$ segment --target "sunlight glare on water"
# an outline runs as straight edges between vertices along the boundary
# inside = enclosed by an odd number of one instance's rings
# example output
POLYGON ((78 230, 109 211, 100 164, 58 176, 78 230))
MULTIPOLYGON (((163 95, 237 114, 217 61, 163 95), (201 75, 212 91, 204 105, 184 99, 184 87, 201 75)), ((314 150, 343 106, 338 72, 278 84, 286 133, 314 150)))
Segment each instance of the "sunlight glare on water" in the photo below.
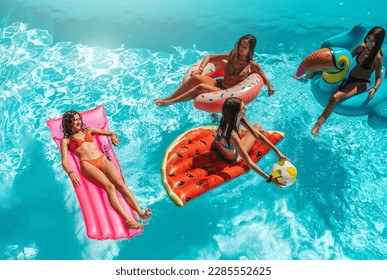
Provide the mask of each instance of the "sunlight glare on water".
MULTIPOLYGON (((385 162, 387 156, 386 131, 377 131, 367 126, 366 117, 343 117, 334 113, 318 138, 311 138, 310 129, 323 108, 314 100, 309 83, 300 83, 291 77, 305 55, 317 48, 324 39, 352 27, 359 20, 371 26, 384 23, 374 14, 386 12, 384 6, 364 8, 356 8, 347 1, 327 1, 326 5, 296 0, 275 2, 247 1, 241 12, 235 9, 237 1, 221 7, 219 1, 194 3, 147 1, 151 8, 117 0, 95 3, 91 1, 6 1, 2 2, 0 38, 0 107, 4 117, 0 119, 0 147, 3 155, 0 159, 0 218, 2 222, 0 259, 385 259, 387 255, 385 232, 387 169, 385 162), (179 85, 188 67, 208 53, 230 51, 239 37, 247 32, 258 36, 255 60, 259 63, 276 89, 276 93, 269 99, 266 88, 249 106, 248 119, 261 123, 264 129, 285 131, 287 136, 278 146, 297 166, 298 178, 293 186, 282 190, 266 184, 261 177, 251 172, 196 199, 180 209, 169 200, 161 181, 160 168, 164 151, 174 139, 188 129, 211 123, 210 114, 194 109, 192 102, 159 108, 154 105, 153 98, 170 95, 179 85), (85 111, 101 104, 105 105, 110 126, 123 142, 115 150, 127 182, 142 207, 151 206, 154 215, 143 233, 129 240, 99 242, 86 238, 83 219, 74 191, 60 163, 60 155, 50 135, 46 121, 60 116, 67 110, 85 111), (87 21, 93 22, 88 33, 85 28, 87 21), (47 17, 39 21, 39 13, 47 13, 47 17), (325 20, 329 10, 331 21, 325 20), (207 8, 206 13, 200 8, 200 4, 207 8)), ((276 158, 271 152, 258 163, 267 172, 276 158)))

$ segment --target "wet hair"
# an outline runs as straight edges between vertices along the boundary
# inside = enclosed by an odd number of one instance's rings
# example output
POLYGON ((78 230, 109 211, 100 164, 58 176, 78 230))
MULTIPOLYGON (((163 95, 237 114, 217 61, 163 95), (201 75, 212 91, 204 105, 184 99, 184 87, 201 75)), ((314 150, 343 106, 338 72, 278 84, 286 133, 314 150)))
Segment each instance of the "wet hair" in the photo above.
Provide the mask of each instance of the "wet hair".
POLYGON ((255 45, 256 47, 256 38, 255 36, 251 34, 247 34, 240 38, 236 43, 233 49, 230 53, 230 60, 234 61, 238 59, 239 55, 239 54, 238 50, 240 45, 243 40, 247 40, 247 41, 249 45, 249 53, 246 57, 246 62, 253 60, 255 45))
POLYGON ((370 50, 370 54, 365 60, 363 64, 365 68, 371 68, 371 66, 375 58, 379 52, 383 43, 385 36, 385 31, 382 27, 378 26, 376 26, 369 30, 367 34, 364 39, 364 43, 366 43, 366 40, 369 35, 374 35, 375 39, 375 46, 370 50))
POLYGON ((72 110, 65 112, 62 117, 62 123, 61 128, 65 138, 73 138, 72 125, 74 121, 74 116, 78 114, 80 116, 82 123, 82 130, 84 126, 84 125, 81 114, 80 115, 77 111, 72 110))
POLYGON ((227 143, 230 147, 230 140, 232 131, 234 131, 238 134, 237 122, 237 118, 239 113, 241 109, 242 100, 240 98, 232 97, 227 99, 226 100, 222 107, 222 117, 219 124, 218 131, 220 130, 222 133, 221 137, 223 135, 226 140, 227 143))

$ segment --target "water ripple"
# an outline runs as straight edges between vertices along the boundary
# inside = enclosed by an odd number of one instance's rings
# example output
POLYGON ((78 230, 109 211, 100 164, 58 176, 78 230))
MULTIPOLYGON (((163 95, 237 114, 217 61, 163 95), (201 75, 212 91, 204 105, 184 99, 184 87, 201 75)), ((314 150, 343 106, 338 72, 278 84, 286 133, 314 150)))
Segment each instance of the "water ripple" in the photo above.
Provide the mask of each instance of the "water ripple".
MULTIPOLYGON (((268 188, 259 176, 249 174, 226 186, 215 190, 202 199, 204 205, 210 205, 214 215, 214 223, 209 225, 211 237, 179 256, 183 258, 244 259, 367 259, 386 257, 385 221, 386 173, 387 144, 385 131, 374 131, 367 126, 365 118, 349 118, 333 115, 318 139, 310 137, 310 128, 322 109, 313 98, 308 84, 301 84, 290 77, 304 54, 294 46, 291 54, 283 53, 277 55, 257 54, 256 58, 275 87, 277 93, 269 98, 265 87, 258 99, 249 105, 248 118, 262 124, 264 129, 283 130, 288 134, 280 147, 298 168, 299 176, 295 186, 285 190, 268 188)), ((0 109, 4 116, 0 120, 0 146, 2 153, 0 161, 0 176, 2 183, 0 201, 4 208, 12 207, 12 202, 7 203, 19 173, 31 167, 28 159, 24 158, 28 148, 28 139, 39 142, 43 148, 44 159, 39 167, 51 166, 56 175, 54 184, 70 185, 60 166, 59 154, 49 134, 46 122, 49 118, 58 117, 70 109, 81 111, 105 104, 111 129, 117 132, 122 142, 116 151, 128 184, 142 205, 157 205, 167 199, 161 181, 159 170, 164 150, 175 137, 185 130, 211 122, 209 114, 197 111, 191 102, 157 109, 153 102, 153 98, 169 96, 178 86, 187 68, 207 53, 194 48, 187 49, 177 46, 173 47, 173 53, 154 52, 144 49, 109 49, 65 42, 54 43, 48 31, 30 28, 19 22, 0 30, 0 79, 0 109)), ((63 196, 68 211, 76 214, 74 229, 79 242, 86 243, 83 258, 104 258, 107 252, 112 259, 124 253, 113 243, 101 248, 86 239, 82 220, 73 191, 69 186, 63 196)), ((9 251, 9 258, 15 258, 22 251, 25 258, 36 258, 36 253, 27 253, 17 248, 9 251)), ((258 164, 266 170, 275 157, 270 154, 258 164)), ((301 28, 315 28, 310 25, 301 28)))

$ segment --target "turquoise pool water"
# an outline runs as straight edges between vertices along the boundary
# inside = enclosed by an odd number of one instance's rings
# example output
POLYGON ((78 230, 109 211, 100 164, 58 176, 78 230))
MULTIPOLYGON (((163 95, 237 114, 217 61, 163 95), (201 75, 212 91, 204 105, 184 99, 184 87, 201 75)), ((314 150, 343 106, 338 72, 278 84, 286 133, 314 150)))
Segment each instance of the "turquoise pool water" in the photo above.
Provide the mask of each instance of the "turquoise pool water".
MULTIPOLYGON (((240 1, 194 1, 190 4, 179 1, 147 1, 147 5, 124 0, 94 1, 3 0, 0 5, 0 109, 3 116, 0 120, 0 222, 0 259, 386 259, 386 221, 387 153, 386 130, 376 131, 367 126, 366 117, 345 117, 333 114, 317 139, 310 136, 310 129, 323 108, 314 100, 309 84, 298 83, 290 77, 304 56, 320 46, 321 41, 361 22, 370 26, 387 24, 383 19, 387 13, 387 9, 383 1, 356 1, 325 1, 321 4, 297 0, 276 2, 248 1, 241 6, 240 1), (164 151, 173 139, 187 130, 211 122, 209 114, 194 109, 192 102, 158 109, 153 103, 153 98, 167 95, 177 88, 187 68, 206 54, 231 50, 236 40, 247 32, 258 36, 256 58, 277 90, 269 99, 266 89, 249 107, 248 118, 268 129, 282 130, 288 134, 279 147, 298 167, 298 180, 293 186, 283 190, 267 185, 261 177, 251 172, 196 199, 182 208, 176 207, 169 199, 161 183, 160 168, 164 151), (115 149, 126 180, 142 206, 150 206, 155 214, 142 234, 129 240, 99 242, 87 239, 81 213, 69 180, 62 170, 58 151, 50 136, 46 121, 70 109, 83 111, 102 104, 106 106, 110 126, 118 133, 123 143, 115 149)), ((271 152, 258 165, 267 171, 276 158, 271 152)))

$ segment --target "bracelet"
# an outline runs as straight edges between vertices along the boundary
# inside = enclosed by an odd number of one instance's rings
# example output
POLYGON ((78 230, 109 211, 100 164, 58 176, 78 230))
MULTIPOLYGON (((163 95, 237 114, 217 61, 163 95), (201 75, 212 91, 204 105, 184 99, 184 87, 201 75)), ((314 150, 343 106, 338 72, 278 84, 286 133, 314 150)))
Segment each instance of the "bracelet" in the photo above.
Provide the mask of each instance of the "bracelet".
POLYGON ((113 132, 112 132, 110 136, 110 137, 117 136, 117 134, 113 132))
POLYGON ((202 66, 200 66, 199 69, 201 71, 203 71, 204 67, 202 66))
POLYGON ((369 89, 374 89, 375 91, 375 93, 378 89, 376 87, 373 87, 369 89))
POLYGON ((271 175, 270 174, 269 179, 266 180, 267 183, 271 183, 273 178, 273 175, 271 175))
POLYGON ((74 171, 71 171, 66 174, 70 175, 72 173, 74 173, 74 171))

